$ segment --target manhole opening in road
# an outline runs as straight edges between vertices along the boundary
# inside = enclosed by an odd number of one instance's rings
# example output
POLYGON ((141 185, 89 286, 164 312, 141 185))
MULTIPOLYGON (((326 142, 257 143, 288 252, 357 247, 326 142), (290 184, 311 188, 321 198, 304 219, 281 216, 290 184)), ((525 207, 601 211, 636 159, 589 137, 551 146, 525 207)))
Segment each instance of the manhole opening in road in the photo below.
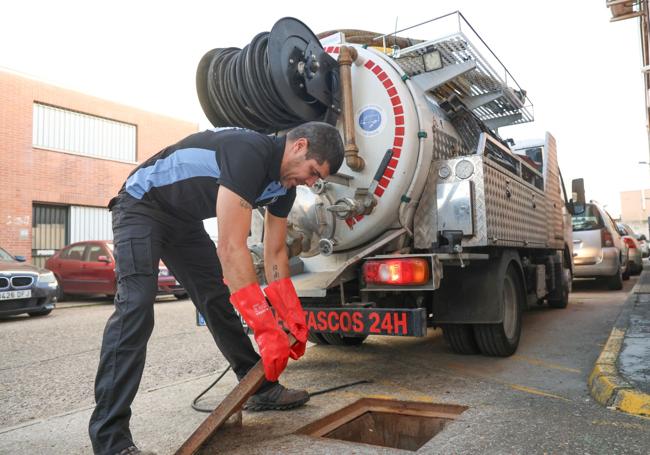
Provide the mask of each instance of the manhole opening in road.
POLYGON ((385 399, 363 398, 298 430, 298 434, 337 439, 352 442, 416 451, 443 430, 448 423, 454 420, 468 408, 460 405, 401 401, 385 399))

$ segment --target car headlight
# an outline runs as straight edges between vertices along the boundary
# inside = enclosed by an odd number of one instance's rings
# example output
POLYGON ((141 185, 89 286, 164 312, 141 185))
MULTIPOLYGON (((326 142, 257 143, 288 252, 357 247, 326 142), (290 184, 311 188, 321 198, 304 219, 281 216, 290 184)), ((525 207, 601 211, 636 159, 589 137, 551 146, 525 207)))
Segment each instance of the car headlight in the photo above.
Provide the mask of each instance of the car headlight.
POLYGON ((41 283, 56 283, 57 281, 53 272, 47 272, 45 273, 39 274, 38 281, 41 283))

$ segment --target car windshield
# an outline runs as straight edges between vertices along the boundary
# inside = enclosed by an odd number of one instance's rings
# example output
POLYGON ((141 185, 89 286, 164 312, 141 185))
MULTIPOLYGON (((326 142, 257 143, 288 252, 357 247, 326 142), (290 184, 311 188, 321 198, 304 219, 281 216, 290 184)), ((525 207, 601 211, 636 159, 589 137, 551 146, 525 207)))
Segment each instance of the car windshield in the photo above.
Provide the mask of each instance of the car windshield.
POLYGON ((112 243, 106 243, 106 246, 112 254, 112 251, 113 253, 114 247, 112 243))
POLYGON ((574 232, 593 230, 600 229, 603 227, 602 219, 597 209, 591 204, 587 204, 583 213, 572 216, 572 227, 574 232))
POLYGON ((0 261, 14 262, 15 260, 13 256, 12 256, 7 252, 4 249, 0 248, 0 261))

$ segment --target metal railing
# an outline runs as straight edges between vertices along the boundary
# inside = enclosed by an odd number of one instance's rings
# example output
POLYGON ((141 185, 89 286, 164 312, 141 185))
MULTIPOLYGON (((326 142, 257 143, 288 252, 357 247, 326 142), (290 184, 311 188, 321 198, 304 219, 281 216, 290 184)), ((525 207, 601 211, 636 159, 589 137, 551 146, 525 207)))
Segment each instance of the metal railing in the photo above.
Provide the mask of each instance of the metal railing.
MULTIPOLYGON (((525 91, 503 63, 460 11, 456 11, 389 33, 375 37, 374 41, 381 40, 385 52, 392 48, 393 53, 404 54, 416 50, 432 41, 439 42, 458 34, 462 34, 473 46, 479 57, 488 64, 492 77, 499 79, 507 86, 513 84, 515 89, 525 94, 525 91), (414 34, 411 38, 426 41, 403 49, 397 48, 389 45, 391 37, 395 37, 399 34, 407 31, 414 34)), ((532 113, 533 103, 526 94, 523 103, 525 108, 530 108, 532 113)))

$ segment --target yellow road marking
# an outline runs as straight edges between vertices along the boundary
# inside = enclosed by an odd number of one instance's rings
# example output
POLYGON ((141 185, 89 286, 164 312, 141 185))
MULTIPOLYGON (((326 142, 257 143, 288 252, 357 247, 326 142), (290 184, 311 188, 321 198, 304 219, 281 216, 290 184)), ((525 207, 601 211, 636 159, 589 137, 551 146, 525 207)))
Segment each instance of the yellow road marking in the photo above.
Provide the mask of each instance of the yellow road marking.
POLYGON ((517 360, 520 360, 533 365, 540 366, 547 368, 563 371, 575 373, 581 373, 581 370, 567 367, 554 363, 519 355, 515 355, 510 358, 517 360))
POLYGON ((516 390, 525 392, 530 393, 536 395, 554 398, 570 402, 572 400, 556 395, 552 394, 539 390, 519 385, 515 384, 507 384, 512 388, 516 390))
POLYGON ((477 374, 477 373, 457 364, 452 363, 448 363, 445 365, 449 368, 457 370, 462 371, 467 374, 474 377, 480 377, 487 378, 492 381, 509 387, 516 390, 525 392, 540 396, 542 396, 559 399, 564 401, 571 402, 571 400, 566 398, 536 389, 527 387, 521 385, 508 383, 507 381, 498 378, 493 376, 488 376, 477 374))

